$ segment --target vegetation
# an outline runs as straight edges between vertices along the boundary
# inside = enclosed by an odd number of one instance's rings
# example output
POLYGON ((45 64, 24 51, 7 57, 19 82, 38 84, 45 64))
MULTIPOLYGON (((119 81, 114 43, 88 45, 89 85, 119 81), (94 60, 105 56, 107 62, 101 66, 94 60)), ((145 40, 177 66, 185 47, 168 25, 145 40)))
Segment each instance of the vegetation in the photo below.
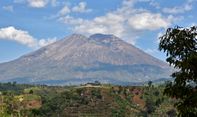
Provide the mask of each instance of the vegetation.
POLYGON ((33 85, 15 84, 13 88, 13 83, 8 83, 4 84, 0 84, 1 97, 0 100, 0 117, 27 117, 62 117, 67 116, 71 117, 75 116, 80 117, 101 117, 99 116, 108 117, 143 117, 171 116, 170 117, 176 116, 176 111, 173 107, 174 102, 176 102, 176 99, 167 98, 169 97, 163 95, 164 85, 157 86, 152 84, 152 83, 146 86, 125 86, 99 85, 94 86, 89 85, 75 86, 64 86, 66 87, 56 86, 33 85))
POLYGON ((194 26, 190 28, 183 28, 179 27, 171 28, 167 29, 166 33, 160 38, 160 42, 159 49, 162 50, 167 53, 167 57, 166 61, 172 65, 176 70, 176 72, 172 74, 172 77, 175 78, 173 82, 169 82, 166 87, 164 93, 169 96, 177 99, 178 100, 176 104, 174 105, 176 106, 178 111, 179 111, 178 115, 184 117, 196 117, 197 115, 197 27, 194 26))

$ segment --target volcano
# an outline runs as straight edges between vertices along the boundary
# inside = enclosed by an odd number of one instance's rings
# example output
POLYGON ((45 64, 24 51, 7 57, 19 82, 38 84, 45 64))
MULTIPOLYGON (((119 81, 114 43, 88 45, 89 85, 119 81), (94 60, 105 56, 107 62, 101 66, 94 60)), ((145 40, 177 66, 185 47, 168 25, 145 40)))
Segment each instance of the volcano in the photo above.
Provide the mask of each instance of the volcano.
POLYGON ((146 53, 132 45, 113 35, 103 34, 95 34, 88 37, 78 34, 74 34, 63 39, 49 45, 41 48, 38 50, 25 55, 15 60, 8 62, 0 64, 0 82, 10 82, 15 81, 21 83, 33 83, 53 85, 79 84, 84 83, 98 81, 103 83, 120 84, 120 85, 138 83, 142 83, 150 81, 158 81, 168 79, 170 78, 170 69, 169 65, 162 61, 146 53))

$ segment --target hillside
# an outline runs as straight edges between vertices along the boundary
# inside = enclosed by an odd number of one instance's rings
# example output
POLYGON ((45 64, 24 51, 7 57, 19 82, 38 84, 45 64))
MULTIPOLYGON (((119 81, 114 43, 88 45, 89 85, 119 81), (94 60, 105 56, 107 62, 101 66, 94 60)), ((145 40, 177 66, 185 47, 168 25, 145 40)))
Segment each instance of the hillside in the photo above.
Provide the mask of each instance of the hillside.
POLYGON ((57 85, 74 84, 78 84, 85 83, 89 81, 99 81, 105 83, 119 84, 123 85, 147 82, 148 81, 156 81, 165 79, 169 78, 170 70, 169 66, 165 63, 149 55, 141 50, 113 35, 95 34, 88 37, 82 35, 76 34, 67 37, 54 43, 44 47, 34 52, 25 55, 17 59, 10 62, 0 64, 0 81, 3 82, 12 81, 16 81, 20 83, 35 83, 57 85))
POLYGON ((95 85, 89 84, 81 86, 75 86, 65 87, 37 85, 38 86, 28 85, 22 85, 12 84, 6 83, 8 84, 0 84, 0 90, 1 94, 0 107, 4 109, 0 111, 0 116, 12 117, 10 116, 18 117, 23 116, 34 117, 96 117, 156 117, 160 116, 165 117, 176 117, 176 111, 173 106, 176 101, 175 99, 171 99, 163 95, 164 86, 156 86, 152 85, 148 86, 132 86, 126 87, 111 85, 95 85))

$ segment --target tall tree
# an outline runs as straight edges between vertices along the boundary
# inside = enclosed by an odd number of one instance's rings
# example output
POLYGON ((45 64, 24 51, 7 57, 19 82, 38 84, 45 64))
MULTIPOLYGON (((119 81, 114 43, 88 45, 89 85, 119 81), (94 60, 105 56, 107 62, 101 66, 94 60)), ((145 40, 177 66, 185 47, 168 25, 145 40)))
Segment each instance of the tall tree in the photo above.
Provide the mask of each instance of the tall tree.
POLYGON ((164 94, 177 99, 179 101, 174 105, 176 106, 178 111, 178 115, 184 117, 197 117, 197 26, 195 26, 188 28, 177 27, 179 26, 172 28, 168 28, 165 34, 162 36, 160 38, 159 50, 165 52, 167 56, 167 57, 166 61, 177 70, 171 75, 174 79, 174 81, 167 83, 166 87, 164 91, 164 94))

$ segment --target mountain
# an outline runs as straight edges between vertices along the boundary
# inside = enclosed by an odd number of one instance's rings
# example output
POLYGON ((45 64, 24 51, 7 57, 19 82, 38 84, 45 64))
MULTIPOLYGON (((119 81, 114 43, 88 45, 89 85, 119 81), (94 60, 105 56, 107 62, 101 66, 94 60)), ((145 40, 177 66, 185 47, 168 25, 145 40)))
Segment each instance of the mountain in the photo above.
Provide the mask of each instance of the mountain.
POLYGON ((42 48, 34 52, 25 55, 15 60, 5 63, 0 64, 0 82, 16 81, 20 83, 31 83, 50 84, 54 85, 75 84, 98 81, 105 83, 122 84, 140 83, 150 81, 157 81, 161 79, 169 78, 170 70, 169 66, 165 63, 149 55, 141 50, 113 35, 97 34, 92 35, 88 37, 78 34, 74 34, 70 36, 42 48))

